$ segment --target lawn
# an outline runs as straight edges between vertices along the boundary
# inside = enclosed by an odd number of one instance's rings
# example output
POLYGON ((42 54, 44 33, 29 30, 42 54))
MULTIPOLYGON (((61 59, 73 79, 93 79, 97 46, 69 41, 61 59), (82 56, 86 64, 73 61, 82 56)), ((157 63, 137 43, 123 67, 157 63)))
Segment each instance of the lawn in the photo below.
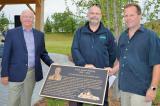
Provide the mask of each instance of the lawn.
POLYGON ((70 49, 72 42, 73 37, 71 33, 57 33, 59 34, 55 33, 53 34, 46 34, 45 38, 46 42, 46 47, 48 51, 48 52, 57 53, 69 55, 70 53, 70 49))
POLYGON ((153 106, 160 106, 160 83, 157 91, 157 95, 155 101, 153 102, 153 106))
MULTIPOLYGON (((46 34, 45 38, 46 42, 46 47, 48 51, 48 52, 53 53, 57 53, 69 55, 71 54, 70 51, 71 46, 73 38, 73 37, 71 33, 55 33, 51 34, 46 34)), ((52 99, 51 99, 47 99, 48 105, 49 106, 63 106, 67 103, 63 101, 62 100, 52 99)), ((152 106, 160 106, 160 85, 159 88, 157 92, 157 96, 155 101, 153 103, 154 105, 152 106)), ((90 106, 92 105, 87 105, 87 104, 84 106, 90 106)))

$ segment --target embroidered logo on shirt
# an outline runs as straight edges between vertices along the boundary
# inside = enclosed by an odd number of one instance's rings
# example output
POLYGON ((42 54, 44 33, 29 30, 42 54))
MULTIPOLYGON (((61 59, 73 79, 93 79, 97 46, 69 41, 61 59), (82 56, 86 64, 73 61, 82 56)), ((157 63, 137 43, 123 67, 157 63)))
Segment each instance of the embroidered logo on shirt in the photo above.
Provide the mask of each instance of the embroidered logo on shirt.
POLYGON ((98 38, 106 40, 106 36, 104 35, 102 35, 98 38))

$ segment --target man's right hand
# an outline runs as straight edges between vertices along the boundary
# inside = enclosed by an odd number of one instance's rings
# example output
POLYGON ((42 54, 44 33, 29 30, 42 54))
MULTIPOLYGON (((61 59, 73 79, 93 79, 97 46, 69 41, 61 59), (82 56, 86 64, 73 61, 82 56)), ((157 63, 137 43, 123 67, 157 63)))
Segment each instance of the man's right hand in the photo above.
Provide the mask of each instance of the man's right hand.
POLYGON ((112 69, 114 68, 109 67, 106 67, 105 69, 107 72, 109 76, 113 75, 117 72, 116 71, 112 69))
POLYGON ((8 77, 1 77, 1 80, 2 84, 6 86, 7 84, 8 86, 8 77))

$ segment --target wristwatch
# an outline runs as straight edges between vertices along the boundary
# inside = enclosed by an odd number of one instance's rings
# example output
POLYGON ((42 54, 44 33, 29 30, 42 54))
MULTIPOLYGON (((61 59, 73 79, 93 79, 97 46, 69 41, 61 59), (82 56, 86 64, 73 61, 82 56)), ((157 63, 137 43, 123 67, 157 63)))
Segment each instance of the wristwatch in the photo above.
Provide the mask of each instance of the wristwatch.
POLYGON ((154 91, 158 90, 157 89, 157 87, 153 86, 151 86, 150 89, 154 91))

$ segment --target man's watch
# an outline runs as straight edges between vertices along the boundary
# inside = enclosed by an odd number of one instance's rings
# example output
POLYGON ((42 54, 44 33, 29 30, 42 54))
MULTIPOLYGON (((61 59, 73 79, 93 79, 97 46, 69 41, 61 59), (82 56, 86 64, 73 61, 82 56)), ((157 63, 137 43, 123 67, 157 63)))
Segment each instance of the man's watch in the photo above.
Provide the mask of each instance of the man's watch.
POLYGON ((158 90, 157 89, 157 87, 153 86, 151 86, 150 89, 154 91, 158 90))

